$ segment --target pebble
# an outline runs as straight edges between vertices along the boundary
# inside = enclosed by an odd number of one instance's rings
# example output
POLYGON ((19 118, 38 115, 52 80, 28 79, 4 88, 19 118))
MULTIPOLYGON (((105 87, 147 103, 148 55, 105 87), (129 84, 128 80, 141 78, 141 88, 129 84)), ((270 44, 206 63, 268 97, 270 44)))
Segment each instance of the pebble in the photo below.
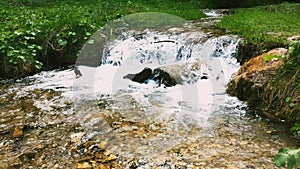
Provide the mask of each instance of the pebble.
POLYGON ((108 143, 105 141, 101 141, 98 146, 100 150, 101 149, 105 149, 106 148, 108 143))
POLYGON ((59 168, 59 164, 55 164, 54 167, 55 168, 59 168))
POLYGON ((79 144, 81 142, 81 138, 86 134, 84 132, 80 132, 78 133, 72 133, 70 137, 71 137, 71 142, 77 144, 79 144))
POLYGON ((23 130, 24 126, 22 125, 20 126, 16 126, 12 136, 14 138, 18 138, 22 136, 23 134, 23 130))
POLYGON ((4 142, 0 142, 0 148, 2 149, 4 147, 5 143, 4 142))
POLYGON ((81 163, 78 163, 76 167, 76 169, 87 169, 92 168, 92 167, 89 162, 85 162, 81 163))
POLYGON ((45 146, 41 144, 38 145, 34 148, 37 150, 41 150, 45 148, 45 146))

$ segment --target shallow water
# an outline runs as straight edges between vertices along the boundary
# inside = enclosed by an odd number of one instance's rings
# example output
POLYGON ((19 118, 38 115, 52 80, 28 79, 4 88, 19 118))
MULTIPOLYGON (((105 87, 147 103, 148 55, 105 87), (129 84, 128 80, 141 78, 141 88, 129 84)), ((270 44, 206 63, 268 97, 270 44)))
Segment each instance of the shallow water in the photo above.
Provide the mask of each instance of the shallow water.
MULTIPOLYGON (((187 22, 181 26, 169 28, 138 30, 124 32, 121 37, 108 42, 105 49, 102 65, 98 67, 78 66, 82 76, 77 79, 73 69, 58 70, 43 72, 20 80, 13 84, 1 86, 0 103, 1 122, 0 127, 0 168, 70 168, 96 166, 122 168, 275 168, 273 159, 279 148, 297 146, 290 137, 288 131, 281 125, 272 123, 249 113, 245 104, 236 98, 228 96, 225 91, 225 86, 239 67, 235 58, 237 45, 241 39, 236 36, 226 35, 212 26, 221 17, 217 12, 213 12, 210 19, 199 20, 195 23, 187 22), (170 66, 196 62, 201 59, 201 69, 193 72, 193 80, 184 79, 183 83, 175 86, 166 88, 150 81, 146 84, 140 84, 123 78, 126 74, 139 72, 145 67, 156 68, 162 66, 170 66), (200 79, 203 73, 208 74, 208 79, 200 79), (99 153, 104 151, 106 158, 100 157, 99 153), (100 150, 93 150, 96 144, 100 150)), ((188 68, 180 70, 185 73, 190 73, 192 69, 188 68)))

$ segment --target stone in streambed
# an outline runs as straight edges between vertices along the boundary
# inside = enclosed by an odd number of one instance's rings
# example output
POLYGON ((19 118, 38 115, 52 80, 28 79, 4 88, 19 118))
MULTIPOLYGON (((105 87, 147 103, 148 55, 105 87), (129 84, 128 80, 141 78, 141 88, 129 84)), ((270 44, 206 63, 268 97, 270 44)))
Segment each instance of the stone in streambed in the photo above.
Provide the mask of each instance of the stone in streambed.
POLYGON ((150 79, 155 81, 158 85, 162 85, 162 84, 167 87, 175 86, 177 84, 176 80, 172 77, 171 77, 169 73, 159 68, 155 69, 154 70, 150 78, 150 79))
POLYGON ((142 83, 143 83, 148 79, 149 79, 152 74, 152 69, 145 67, 147 68, 145 68, 140 72, 136 74, 128 74, 122 78, 124 78, 129 79, 135 82, 142 83))
POLYGON ((205 64, 201 61, 201 60, 197 59, 196 60, 184 62, 185 63, 176 63, 171 65, 167 65, 156 68, 153 71, 149 68, 145 68, 140 72, 136 74, 128 74, 122 78, 124 78, 129 79, 136 82, 141 83, 147 83, 148 80, 152 80, 156 82, 159 86, 162 85, 169 87, 174 86, 178 84, 193 84, 197 82, 199 80, 203 80, 208 79, 208 75, 205 64))
POLYGON ((23 130, 24 126, 22 125, 20 126, 16 126, 12 136, 14 138, 18 138, 22 136, 23 134, 23 130))

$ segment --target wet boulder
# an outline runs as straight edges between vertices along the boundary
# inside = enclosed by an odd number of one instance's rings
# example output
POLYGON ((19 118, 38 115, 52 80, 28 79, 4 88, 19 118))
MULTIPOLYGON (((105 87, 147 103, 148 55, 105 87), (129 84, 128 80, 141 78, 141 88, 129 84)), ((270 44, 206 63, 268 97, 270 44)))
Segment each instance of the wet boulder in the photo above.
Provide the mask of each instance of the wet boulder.
MULTIPOLYGON (((264 97, 266 88, 270 81, 279 71, 284 62, 282 58, 287 52, 288 50, 284 48, 276 48, 265 53, 259 56, 255 57, 244 63, 233 78, 231 82, 227 86, 227 92, 231 95, 238 97, 240 100, 247 101, 249 107, 256 109, 263 109, 265 105, 263 103, 265 102, 264 97)), ((262 114, 267 116, 267 113, 262 114)))
POLYGON ((127 78, 135 82, 141 83, 145 83, 147 79, 148 80, 152 75, 152 69, 145 67, 147 68, 145 68, 140 72, 136 74, 129 74, 124 77, 125 78, 127 78))
POLYGON ((178 63, 170 65, 166 65, 156 68, 153 70, 149 68, 145 68, 140 72, 136 74, 127 74, 127 75, 123 77, 139 83, 146 83, 150 80, 152 80, 156 82, 159 86, 162 85, 169 87, 174 86, 178 84, 193 84, 197 82, 199 80, 208 79, 208 73, 206 67, 204 63, 198 59, 195 60, 182 63, 178 63))
POLYGON ((149 68, 144 68, 142 71, 136 74, 128 74, 122 78, 133 80, 132 81, 140 83, 146 83, 150 80, 152 80, 156 82, 159 86, 163 85, 167 87, 175 86, 177 83, 174 78, 171 77, 169 73, 159 68, 153 70, 149 68))
POLYGON ((178 84, 174 78, 170 76, 171 75, 167 72, 159 68, 155 69, 154 69, 152 74, 150 78, 150 80, 154 80, 158 85, 163 85, 167 87, 176 86, 174 85, 178 84))

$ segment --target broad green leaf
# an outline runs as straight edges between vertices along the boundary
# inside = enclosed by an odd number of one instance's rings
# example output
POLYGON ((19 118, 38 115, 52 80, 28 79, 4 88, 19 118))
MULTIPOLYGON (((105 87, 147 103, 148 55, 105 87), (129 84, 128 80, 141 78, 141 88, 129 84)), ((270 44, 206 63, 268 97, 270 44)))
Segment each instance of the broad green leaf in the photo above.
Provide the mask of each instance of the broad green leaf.
POLYGON ((19 58, 24 62, 26 62, 26 60, 24 56, 20 55, 17 57, 19 58))
POLYGON ((289 158, 287 160, 287 165, 288 169, 293 169, 293 165, 294 166, 296 161, 294 156, 289 156, 289 158))
POLYGON ((43 65, 43 63, 36 60, 35 63, 36 63, 35 66, 37 69, 41 69, 43 65))
POLYGON ((292 108, 296 105, 294 103, 290 103, 289 106, 291 108, 292 108))
POLYGON ((91 36, 93 34, 89 32, 86 32, 85 35, 87 36, 91 36))
POLYGON ((296 155, 295 153, 295 157, 296 163, 295 163, 298 168, 300 168, 300 150, 296 155))
POLYGON ((66 40, 60 39, 59 39, 58 43, 60 44, 58 45, 65 46, 66 46, 68 42, 66 40))
POLYGON ((69 37, 71 35, 75 36, 77 34, 74 32, 68 32, 69 37))
POLYGON ((38 51, 39 50, 42 50, 42 46, 37 46, 38 51))
POLYGON ((285 102, 287 103, 291 101, 291 97, 286 97, 285 102))
POLYGON ((295 131, 296 129, 296 131, 299 130, 300 130, 300 122, 295 122, 294 126, 291 128, 290 129, 291 131, 295 131))
POLYGON ((33 45, 29 45, 28 48, 30 49, 34 49, 36 47, 33 45))
POLYGON ((280 153, 276 154, 275 159, 275 165, 278 167, 285 167, 288 159, 289 157, 289 155, 287 153, 283 152, 278 152, 280 153))

